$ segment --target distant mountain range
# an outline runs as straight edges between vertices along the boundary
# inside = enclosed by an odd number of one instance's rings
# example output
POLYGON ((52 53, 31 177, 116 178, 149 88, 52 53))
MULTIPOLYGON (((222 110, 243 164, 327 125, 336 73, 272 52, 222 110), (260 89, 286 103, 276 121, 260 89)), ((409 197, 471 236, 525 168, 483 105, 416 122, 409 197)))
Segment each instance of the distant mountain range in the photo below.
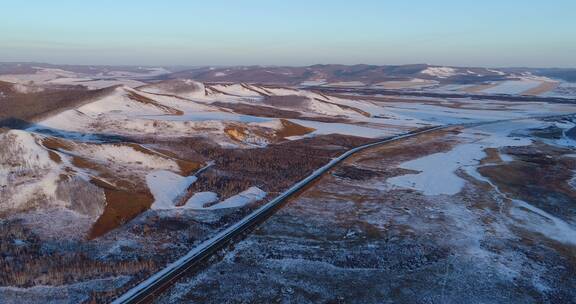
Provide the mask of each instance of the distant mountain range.
POLYGON ((93 77, 98 76, 107 77, 129 75, 133 78, 139 75, 150 80, 171 79, 192 79, 203 82, 240 82, 291 85, 320 85, 332 83, 344 85, 375 85, 382 82, 415 80, 436 81, 441 84, 473 84, 514 79, 518 79, 527 75, 531 75, 571 82, 576 82, 576 69, 572 68, 489 68, 467 67, 453 67, 422 64, 394 65, 367 65, 363 64, 353 65, 326 64, 301 67, 269 66, 204 67, 148 67, 126 66, 72 65, 58 65, 42 63, 0 63, 0 74, 23 74, 32 73, 39 68, 48 69, 60 69, 93 77))

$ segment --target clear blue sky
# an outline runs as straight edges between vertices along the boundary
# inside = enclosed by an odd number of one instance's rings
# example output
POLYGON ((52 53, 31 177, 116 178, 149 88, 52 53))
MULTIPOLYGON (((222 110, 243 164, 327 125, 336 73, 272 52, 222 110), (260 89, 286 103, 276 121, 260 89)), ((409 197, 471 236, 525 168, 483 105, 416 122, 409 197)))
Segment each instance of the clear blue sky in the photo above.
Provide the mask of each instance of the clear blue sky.
POLYGON ((0 61, 31 61, 78 64, 193 65, 303 65, 319 63, 358 63, 381 64, 420 63, 484 66, 535 66, 576 67, 576 0, 401 0, 357 0, 353 1, 321 0, 212 0, 208 1, 176 0, 100 0, 96 1, 66 0, 0 0, 0 61))

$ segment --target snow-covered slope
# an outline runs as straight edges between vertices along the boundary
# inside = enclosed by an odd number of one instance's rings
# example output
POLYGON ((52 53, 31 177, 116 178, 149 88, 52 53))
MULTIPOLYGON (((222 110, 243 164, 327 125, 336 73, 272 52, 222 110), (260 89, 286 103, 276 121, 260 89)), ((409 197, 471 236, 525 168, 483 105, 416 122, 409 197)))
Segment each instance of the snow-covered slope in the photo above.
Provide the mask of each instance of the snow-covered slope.
POLYGON ((60 157, 56 153, 49 151, 40 144, 43 137, 19 130, 11 130, 0 134, 0 210, 5 211, 26 209, 40 205, 60 206, 64 204, 55 198, 58 183, 61 179, 60 175, 63 170, 60 157))
POLYGON ((460 74, 456 69, 449 67, 429 67, 427 68, 420 73, 440 78, 446 78, 454 76, 460 74))
MULTIPOLYGON (((332 120, 336 120, 340 123, 349 124, 351 128, 358 128, 357 124, 371 124, 370 137, 390 135, 389 129, 384 130, 373 123, 383 121, 372 117, 386 112, 388 117, 398 120, 398 116, 375 104, 361 101, 351 102, 345 99, 328 96, 314 92, 285 87, 270 87, 242 84, 214 85, 205 86, 189 80, 171 80, 134 89, 126 86, 117 86, 106 89, 106 93, 76 108, 70 109, 43 120, 28 130, 39 132, 49 131, 70 139, 81 140, 98 140, 97 135, 150 136, 178 137, 183 136, 209 136, 213 140, 225 145, 231 145, 262 146, 285 138, 294 139, 303 134, 292 134, 282 131, 287 127, 278 119, 299 119, 318 120, 328 123, 332 120), (278 113, 271 115, 267 113, 271 108, 278 113), (287 134, 283 138, 274 134, 287 134)), ((304 130, 305 128, 294 125, 290 129, 304 130)), ((342 126, 338 126, 334 131, 342 130, 342 126)), ((294 120, 291 124, 300 124, 294 120)))
MULTIPOLYGON (((68 218, 72 215, 78 219, 63 227, 62 234, 76 229, 75 236, 80 237, 88 235, 93 224, 111 212, 108 208, 117 208, 118 200, 125 204, 135 204, 141 208, 148 208, 152 202, 150 190, 146 185, 147 176, 154 172, 164 172, 177 176, 196 170, 201 165, 188 161, 184 161, 133 143, 86 143, 19 130, 10 130, 0 133, 0 212, 10 214, 22 212, 33 212, 37 221, 49 221, 48 217, 43 220, 42 215, 59 214, 68 218)), ((114 210, 115 217, 125 221, 138 214, 139 210, 131 211, 127 213, 119 213, 114 210)), ((114 223, 109 223, 99 230, 106 231, 115 228, 114 223)))
POLYGON ((137 90, 145 92, 159 94, 175 95, 186 98, 201 98, 205 96, 205 88, 204 84, 188 79, 174 79, 146 85, 137 88, 139 89, 137 90))

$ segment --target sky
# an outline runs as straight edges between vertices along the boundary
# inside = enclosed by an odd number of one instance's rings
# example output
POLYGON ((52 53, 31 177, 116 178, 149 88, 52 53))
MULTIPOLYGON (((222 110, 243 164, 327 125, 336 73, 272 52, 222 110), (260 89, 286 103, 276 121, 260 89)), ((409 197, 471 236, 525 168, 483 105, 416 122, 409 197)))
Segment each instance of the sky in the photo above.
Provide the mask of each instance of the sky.
POLYGON ((0 61, 30 61, 63 64, 165 65, 299 65, 338 63, 343 64, 396 64, 423 63, 460 66, 517 67, 576 67, 576 0, 484 0, 480 1, 450 0, 357 0, 353 1, 297 0, 221 0, 199 1, 177 0, 100 0, 96 1, 60 0, 0 0, 0 61))

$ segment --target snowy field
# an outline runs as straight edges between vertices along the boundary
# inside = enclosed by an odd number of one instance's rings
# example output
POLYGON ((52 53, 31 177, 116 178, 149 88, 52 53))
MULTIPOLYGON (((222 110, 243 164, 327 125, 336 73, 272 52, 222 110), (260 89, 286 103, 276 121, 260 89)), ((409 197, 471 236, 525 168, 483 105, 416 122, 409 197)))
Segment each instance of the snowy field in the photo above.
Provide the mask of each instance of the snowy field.
POLYGON ((564 191, 544 187, 549 177, 535 178, 532 170, 554 170, 554 177, 569 175, 553 182, 559 185, 572 179, 576 168, 573 162, 570 168, 563 165, 576 148, 559 145, 568 131, 576 126, 574 120, 529 120, 490 124, 415 138, 370 150, 354 157, 288 204, 257 231, 234 246, 225 256, 208 267, 178 281, 159 299, 158 303, 221 302, 231 298, 245 302, 258 302, 273 298, 291 299, 303 303, 339 301, 346 302, 379 303, 383 299, 401 303, 496 303, 569 302, 574 298, 573 255, 576 228, 574 206, 568 203, 576 194, 573 189, 569 197, 561 198, 564 191), (516 190, 527 190, 540 191, 529 200, 520 197, 516 190), (484 169, 494 169, 505 178, 498 178, 484 169), (531 163, 537 154, 545 164, 531 163), (559 139, 543 147, 551 135, 559 139), (563 210, 553 204, 562 204, 567 203, 563 210))
MULTIPOLYGON (((141 85, 146 78, 166 72, 156 69, 136 74, 124 72, 102 74, 96 79, 59 70, 40 69, 37 74, 4 75, 2 79, 14 81, 25 87, 22 92, 40 85, 81 83, 88 78, 94 86, 115 84, 90 100, 39 119, 21 130, 3 130, 0 134, 0 206, 8 221, 6 233, 11 243, 9 254, 17 265, 29 265, 28 276, 45 278, 36 286, 19 284, 14 276, 5 279, 10 284, 0 288, 0 299, 29 299, 31 303, 41 302, 41 292, 57 300, 56 293, 63 289, 69 290, 68 299, 84 299, 87 294, 78 294, 71 278, 59 277, 55 268, 67 261, 75 265, 87 264, 86 273, 77 272, 87 291, 104 294, 118 286, 131 285, 148 273, 156 271, 224 227, 231 224, 290 185, 280 183, 284 178, 294 182, 310 173, 296 171, 310 163, 322 165, 353 146, 425 127, 574 113, 576 106, 571 104, 491 101, 462 98, 428 98, 333 96, 302 89, 244 84, 224 84, 208 85, 188 80, 177 80, 141 85), (39 276, 41 269, 29 261, 37 256, 17 255, 21 245, 37 253, 48 248, 55 278, 39 276), (102 258, 122 271, 106 278, 89 270, 99 269, 102 258), (288 161, 294 163, 292 167, 282 166, 288 161), (75 249, 84 255, 74 256, 75 249), (285 188, 272 188, 278 184, 285 188)), ((471 185, 469 176, 481 176, 480 164, 489 154, 486 149, 526 149, 535 141, 524 136, 527 128, 548 126, 540 121, 526 120, 478 126, 460 131, 448 149, 397 161, 394 174, 364 186, 363 191, 408 191, 424 200, 461 195, 471 185)), ((545 235, 556 234, 555 240, 564 243, 573 235, 570 219, 510 194, 515 203, 509 211, 518 219, 540 216, 539 228, 529 224, 518 225, 530 231, 538 230, 545 235)), ((571 150, 574 140, 565 136, 541 141, 571 150)), ((446 78, 462 72, 446 69, 432 69, 424 73, 446 78)), ((398 156, 415 153, 422 147, 416 142, 413 147, 403 147, 398 156)), ((554 124, 565 133, 573 123, 554 124)), ((380 226, 379 219, 365 219, 369 225, 380 226)), ((515 150, 501 156, 504 161, 513 157, 515 150)), ((414 86, 431 82, 418 80, 410 83, 414 86)), ((355 232, 351 229, 343 234, 353 237, 355 232)), ((350 182, 349 186, 361 187, 361 183, 350 182)), ((511 92, 515 84, 501 90, 511 92)), ((329 273, 330 264, 320 267, 329 273)), ((453 212, 468 213, 458 208, 453 212)))

